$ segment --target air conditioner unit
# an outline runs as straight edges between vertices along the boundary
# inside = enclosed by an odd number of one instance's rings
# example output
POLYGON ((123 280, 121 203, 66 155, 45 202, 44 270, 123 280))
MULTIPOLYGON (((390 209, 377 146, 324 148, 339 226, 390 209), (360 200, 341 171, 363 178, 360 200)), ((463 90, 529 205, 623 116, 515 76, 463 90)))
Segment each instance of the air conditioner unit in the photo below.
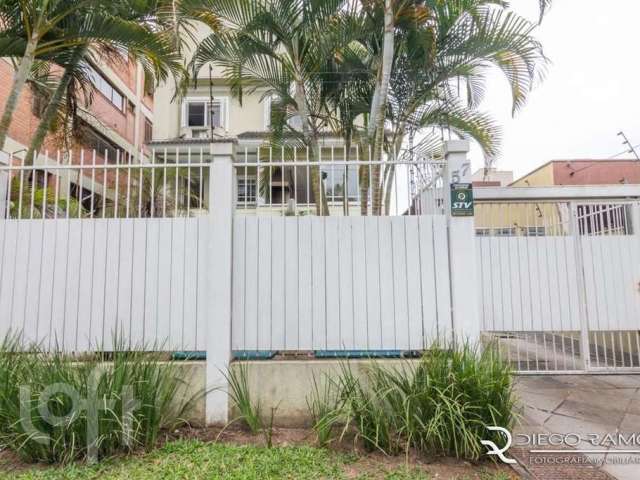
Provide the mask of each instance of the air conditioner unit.
POLYGON ((191 138, 196 139, 206 139, 210 138, 210 130, 208 129, 191 129, 191 138))

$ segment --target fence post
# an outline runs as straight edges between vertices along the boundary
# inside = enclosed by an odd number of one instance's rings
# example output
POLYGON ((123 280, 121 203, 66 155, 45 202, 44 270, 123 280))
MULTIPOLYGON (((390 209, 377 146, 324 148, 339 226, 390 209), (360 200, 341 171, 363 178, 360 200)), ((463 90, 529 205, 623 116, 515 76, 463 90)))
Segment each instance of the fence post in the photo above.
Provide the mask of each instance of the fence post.
POLYGON ((448 248, 450 275, 452 327, 454 339, 475 343, 479 341, 481 329, 479 312, 477 264, 474 220, 474 216, 452 216, 452 205, 451 184, 471 183, 471 175, 470 162, 467 156, 469 149, 469 142, 465 140, 453 140, 445 142, 446 175, 445 177, 444 192, 448 232, 448 248))
POLYGON ((233 218, 235 203, 235 170, 233 164, 233 143, 211 143, 211 164, 209 182, 209 201, 210 233, 208 276, 209 293, 207 327, 207 335, 206 386, 208 390, 206 397, 206 424, 219 424, 228 422, 228 399, 226 378, 231 358, 232 244, 233 218))

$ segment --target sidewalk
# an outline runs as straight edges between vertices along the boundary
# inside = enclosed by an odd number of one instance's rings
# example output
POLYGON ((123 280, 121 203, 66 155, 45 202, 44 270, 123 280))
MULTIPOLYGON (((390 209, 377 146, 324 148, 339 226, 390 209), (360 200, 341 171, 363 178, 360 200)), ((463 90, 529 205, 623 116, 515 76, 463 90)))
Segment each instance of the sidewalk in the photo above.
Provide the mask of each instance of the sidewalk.
MULTIPOLYGON (((576 434, 583 438, 590 437, 622 434, 625 438, 636 433, 637 441, 632 444, 600 447, 587 441, 574 445, 577 450, 597 450, 598 453, 559 453, 529 453, 530 447, 513 448, 509 451, 534 477, 546 480, 584 479, 595 480, 605 479, 636 480, 640 477, 640 454, 621 452, 621 450, 640 450, 640 375, 576 375, 550 376, 518 376, 515 390, 520 398, 521 422, 514 433, 531 435, 537 433, 576 434)), ((560 447, 537 447, 532 449, 556 449, 560 447)))

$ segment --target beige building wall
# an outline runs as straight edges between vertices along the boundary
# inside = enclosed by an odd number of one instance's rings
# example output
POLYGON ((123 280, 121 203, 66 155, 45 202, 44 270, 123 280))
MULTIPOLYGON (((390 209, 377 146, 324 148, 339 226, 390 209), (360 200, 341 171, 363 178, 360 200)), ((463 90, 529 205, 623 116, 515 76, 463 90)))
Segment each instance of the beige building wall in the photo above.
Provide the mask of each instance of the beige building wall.
MULTIPOLYGON (((230 90, 225 84, 222 68, 212 65, 211 77, 213 81, 213 86, 210 92, 209 64, 205 64, 199 72, 197 82, 191 81, 186 93, 177 98, 175 82, 170 80, 159 86, 156 91, 155 104, 155 119, 153 133, 154 140, 159 141, 181 138, 191 138, 191 129, 186 127, 184 120, 184 103, 190 99, 198 99, 209 100, 211 93, 216 101, 221 101, 223 105, 223 111, 222 115, 225 125, 221 128, 215 128, 214 134, 222 136, 235 136, 244 132, 261 132, 267 130, 267 116, 270 108, 268 100, 261 100, 265 90, 260 90, 250 93, 246 91, 243 96, 242 105, 237 99, 232 97, 230 90)), ((198 24, 195 33, 196 42, 205 39, 211 32, 209 28, 202 24, 198 24)), ((195 45, 191 41, 184 51, 185 64, 191 60, 195 45)))
POLYGON ((553 163, 551 162, 545 164, 527 175, 513 182, 512 186, 516 187, 539 186, 550 186, 554 185, 554 176, 553 163))

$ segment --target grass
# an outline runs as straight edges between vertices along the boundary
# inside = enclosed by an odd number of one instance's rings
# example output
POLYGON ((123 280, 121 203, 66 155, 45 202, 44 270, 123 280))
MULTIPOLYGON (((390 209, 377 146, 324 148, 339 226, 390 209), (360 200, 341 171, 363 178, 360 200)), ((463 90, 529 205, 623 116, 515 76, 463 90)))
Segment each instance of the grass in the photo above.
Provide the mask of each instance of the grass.
MULTIPOLYGON (((112 480, 126 479, 155 480, 180 478, 185 479, 265 480, 274 479, 309 480, 313 479, 406 480, 428 480, 441 477, 432 477, 425 471, 412 468, 396 467, 386 468, 382 464, 373 471, 358 471, 353 475, 354 466, 358 459, 353 455, 340 454, 326 449, 304 446, 267 448, 247 445, 242 446, 219 443, 205 443, 195 440, 183 440, 168 444, 146 455, 108 459, 97 465, 73 464, 62 467, 41 468, 19 472, 8 472, 0 462, 0 479, 49 480, 99 479, 112 480)), ((508 476, 502 473, 495 474, 479 472, 473 476, 457 478, 463 480, 474 478, 480 480, 509 480, 508 476)))

